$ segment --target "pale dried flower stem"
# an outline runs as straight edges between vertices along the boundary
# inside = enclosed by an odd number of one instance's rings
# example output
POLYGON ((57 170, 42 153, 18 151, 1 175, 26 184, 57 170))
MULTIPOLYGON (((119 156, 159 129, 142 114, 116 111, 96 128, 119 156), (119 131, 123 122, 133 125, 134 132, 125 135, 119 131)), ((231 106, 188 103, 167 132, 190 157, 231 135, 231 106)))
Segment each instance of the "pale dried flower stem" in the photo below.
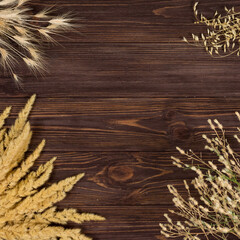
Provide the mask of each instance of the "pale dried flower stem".
MULTIPOLYGON (((196 200, 191 194, 188 183, 184 180, 184 184, 188 194, 188 198, 183 198, 172 185, 168 185, 168 189, 174 196, 173 201, 178 211, 169 210, 170 212, 186 219, 184 222, 178 221, 175 225, 171 218, 165 213, 168 224, 160 224, 162 229, 161 233, 167 237, 182 237, 186 240, 200 240, 200 236, 204 236, 206 240, 213 238, 226 240, 228 235, 236 236, 240 238, 240 162, 239 155, 233 151, 227 140, 223 126, 215 119, 214 121, 208 120, 209 125, 214 132, 214 136, 210 138, 205 135, 203 137, 207 143, 205 148, 215 154, 218 158, 218 162, 222 167, 217 166, 213 161, 206 162, 201 156, 197 156, 191 149, 187 152, 177 147, 180 154, 191 160, 191 164, 185 163, 178 158, 172 156, 173 164, 180 168, 185 168, 190 169, 195 172, 198 176, 191 182, 199 194, 201 200, 196 200), (202 165, 196 165, 195 162, 198 162, 202 165)), ((236 134, 234 136, 240 144, 240 141, 236 134)), ((236 114, 240 121, 240 114, 236 113, 236 114)))

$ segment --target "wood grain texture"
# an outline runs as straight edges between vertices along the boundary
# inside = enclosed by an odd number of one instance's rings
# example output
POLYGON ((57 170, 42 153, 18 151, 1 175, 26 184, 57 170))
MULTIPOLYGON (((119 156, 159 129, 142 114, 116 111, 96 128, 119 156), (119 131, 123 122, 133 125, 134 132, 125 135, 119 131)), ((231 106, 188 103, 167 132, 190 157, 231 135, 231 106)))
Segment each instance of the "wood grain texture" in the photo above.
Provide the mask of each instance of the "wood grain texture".
POLYGON ((129 97, 133 98, 136 97, 239 97, 239 58, 233 56, 227 59, 214 59, 208 56, 202 49, 191 47, 179 41, 179 43, 87 43, 64 43, 65 48, 57 47, 52 47, 48 50, 49 56, 49 68, 44 77, 35 78, 25 69, 21 69, 24 81, 24 92, 17 89, 14 83, 6 76, 0 74, 2 80, 0 84, 1 91, 0 96, 25 96, 31 93, 36 93, 40 96, 45 97, 129 97))
MULTIPOLYGON (((38 99, 30 118, 34 133, 31 151, 43 137, 48 141, 45 150, 37 165, 46 161, 54 156, 58 157, 53 175, 50 180, 51 183, 80 172, 86 172, 85 178, 79 182, 64 201, 58 207, 75 207, 81 211, 94 212, 107 217, 107 222, 84 224, 84 231, 97 240, 166 240, 160 233, 159 222, 164 222, 163 214, 172 206, 171 197, 167 189, 167 184, 174 184, 185 196, 182 179, 191 179, 194 175, 176 168, 172 165, 170 155, 178 155, 174 147, 179 146, 186 149, 191 148, 198 153, 204 149, 203 133, 211 133, 207 124, 207 118, 216 118, 222 122, 234 147, 240 149, 232 137, 239 123, 234 115, 234 111, 240 111, 240 59, 234 56, 224 59, 212 59, 200 48, 192 48, 181 41, 182 36, 190 37, 192 32, 197 34, 205 28, 193 24, 192 0, 33 0, 32 4, 34 11, 55 4, 60 8, 58 12, 71 11, 76 12, 77 22, 82 26, 67 34, 67 38, 56 36, 62 47, 44 43, 48 59, 48 73, 43 77, 36 78, 22 66, 18 66, 24 82, 24 90, 19 89, 6 73, 0 72, 0 110, 9 105, 14 106, 12 115, 6 125, 10 125, 30 95, 34 93, 38 93, 38 99)), ((221 12, 225 5, 239 7, 239 1, 233 0, 202 0, 198 8, 209 17, 217 10, 221 12)), ((203 151, 206 160, 213 159, 213 155, 203 151)))
MULTIPOLYGON (((161 236, 156 234, 158 230, 158 221, 164 221, 162 214, 158 215, 157 222, 149 211, 149 206, 156 214, 167 210, 171 205, 172 196, 168 193, 167 184, 174 184, 183 195, 185 195, 182 179, 193 179, 194 174, 178 169, 172 165, 171 155, 178 156, 175 146, 190 148, 198 153, 203 152, 206 160, 215 159, 214 155, 204 152, 204 142, 200 136, 204 133, 211 134, 207 122, 208 118, 218 118, 225 127, 231 143, 239 150, 239 146, 232 138, 232 134, 238 131, 234 128, 240 124, 234 115, 234 111, 239 109, 239 99, 235 98, 224 99, 220 98, 129 98, 38 98, 30 118, 34 133, 31 151, 39 143, 42 138, 46 138, 47 142, 44 154, 38 161, 37 165, 46 161, 54 156, 58 157, 55 169, 51 182, 82 172, 86 172, 86 176, 74 189, 60 206, 72 206, 90 211, 98 206, 98 212, 105 216, 106 210, 109 217, 114 208, 119 209, 117 217, 111 216, 106 224, 101 223, 99 227, 85 226, 88 231, 99 239, 104 238, 109 239, 120 231, 119 239, 134 238, 134 232, 137 238, 144 239, 161 236), (129 219, 124 221, 126 208, 131 208, 134 214, 138 214, 138 210, 142 209, 142 213, 147 220, 143 223, 129 219), (99 234, 93 229, 101 229, 99 234), (142 230, 140 226, 146 226, 142 230)), ((11 124, 27 98, 0 98, 0 110, 9 105, 14 105, 11 116, 7 124, 11 124)))
MULTIPOLYGON (((26 69, 20 69, 24 82, 24 88, 25 92, 19 91, 6 74, 0 74, 2 80, 0 84, 1 91, 0 96, 25 96, 34 92, 43 97, 132 97, 239 97, 239 59, 235 56, 223 59, 213 59, 206 54, 203 49, 191 47, 181 41, 182 36, 190 37, 191 32, 198 33, 203 29, 193 24, 192 1, 188 0, 152 1, 127 0, 123 1, 79 1, 75 0, 67 1, 57 1, 61 11, 68 10, 76 11, 82 27, 68 34, 68 38, 56 37, 64 47, 46 45, 46 51, 49 57, 49 69, 44 78, 35 79, 26 69), (82 33, 78 35, 77 30, 82 33)), ((212 1, 202 0, 199 8, 206 14, 211 16, 215 9, 221 11, 224 5, 231 6, 237 6, 237 1, 212 1)), ((46 7, 56 2, 52 1, 34 1, 34 8, 46 7)))
MULTIPOLYGON (((80 172, 86 172, 85 179, 80 182, 69 194, 67 201, 71 198, 71 204, 82 206, 97 206, 101 207, 114 206, 142 206, 142 208, 150 206, 166 205, 170 205, 172 197, 167 188, 167 184, 174 184, 183 195, 187 195, 182 181, 183 175, 187 173, 184 179, 191 180, 195 175, 190 171, 186 172, 173 166, 170 156, 173 155, 178 156, 178 153, 168 152, 107 152, 59 152, 57 153, 49 152, 45 152, 39 161, 37 162, 36 166, 57 155, 57 160, 55 165, 55 169, 50 181, 53 182, 80 172), (71 164, 66 160, 71 159, 71 164)), ((208 153, 204 153, 205 160, 216 159, 214 155, 208 153)), ((163 216, 158 216, 161 220, 163 216)), ((186 162, 188 160, 182 159, 186 162)))
MULTIPOLYGON (((176 144, 182 147, 188 147, 200 151, 203 149, 202 134, 210 131, 207 121, 208 118, 218 118, 226 128, 228 135, 236 132, 236 128, 238 121, 234 114, 234 111, 240 111, 239 100, 235 98, 229 99, 220 98, 206 99, 202 99, 162 98, 121 98, 104 98, 90 99, 68 98, 43 98, 37 100, 36 106, 33 111, 31 116, 31 120, 35 134, 33 140, 34 144, 44 137, 49 141, 45 150, 58 151, 62 150, 67 151, 150 151, 175 151, 176 144)), ((8 104, 12 105, 16 102, 12 117, 15 117, 17 112, 27 99, 21 98, 12 98, 8 100, 3 98, 0 104, 0 108, 5 108, 8 104)), ((232 141, 235 146, 236 142, 232 141)))

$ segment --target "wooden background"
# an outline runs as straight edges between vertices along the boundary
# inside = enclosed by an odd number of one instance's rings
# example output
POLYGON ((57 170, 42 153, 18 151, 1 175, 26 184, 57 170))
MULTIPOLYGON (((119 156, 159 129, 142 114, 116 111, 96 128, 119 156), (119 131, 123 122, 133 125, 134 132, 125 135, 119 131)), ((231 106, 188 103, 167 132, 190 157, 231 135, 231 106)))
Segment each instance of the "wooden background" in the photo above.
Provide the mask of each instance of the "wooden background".
MULTIPOLYGON (((22 69, 22 75, 24 79, 24 90, 19 90, 11 79, 6 74, 0 73, 0 108, 10 105, 15 106, 12 116, 12 120, 31 94, 37 93, 38 99, 31 116, 34 133, 32 148, 44 137, 48 141, 45 151, 38 164, 54 156, 59 156, 51 182, 82 172, 86 172, 86 176, 59 206, 64 207, 74 207, 82 211, 98 213, 106 217, 106 222, 85 224, 83 228, 85 232, 97 240, 140 240, 165 239, 160 235, 159 222, 164 222, 163 213, 172 206, 171 197, 167 190, 167 184, 177 185, 180 192, 184 192, 182 184, 183 179, 193 177, 190 173, 181 171, 171 165, 170 155, 177 155, 175 147, 191 148, 197 152, 202 151, 204 144, 201 138, 202 133, 210 132, 206 120, 210 118, 218 118, 224 125, 229 133, 233 133, 239 124, 233 112, 240 109, 240 59, 234 56, 223 59, 212 59, 201 49, 190 47, 181 41, 182 36, 190 36, 190 32, 197 33, 203 28, 193 25, 192 7, 195 1, 186 0, 31 0, 34 8, 46 7, 56 3, 65 11, 76 11, 82 25, 80 32, 72 31, 67 38, 57 37, 63 47, 46 44, 46 48, 49 58, 49 73, 44 77, 34 78, 29 72, 22 69)), ((239 1, 201 0, 199 9, 209 17, 216 10, 221 11, 225 5, 230 6, 239 6, 239 1)))

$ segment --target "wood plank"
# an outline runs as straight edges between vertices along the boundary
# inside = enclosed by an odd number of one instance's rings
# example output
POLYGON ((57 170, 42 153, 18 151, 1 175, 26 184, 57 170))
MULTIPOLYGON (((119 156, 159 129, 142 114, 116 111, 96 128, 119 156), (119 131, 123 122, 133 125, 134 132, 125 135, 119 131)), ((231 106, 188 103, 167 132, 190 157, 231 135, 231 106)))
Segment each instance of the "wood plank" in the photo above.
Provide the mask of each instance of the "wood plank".
MULTIPOLYGON (((159 206, 141 208, 132 206, 132 208, 124 207, 119 207, 117 211, 115 207, 98 207, 84 208, 85 211, 93 210, 91 211, 101 212, 107 216, 108 221, 101 223, 91 223, 84 225, 84 232, 88 233, 96 239, 96 240, 101 239, 113 239, 111 238, 122 240, 129 239, 152 240, 182 240, 182 238, 166 238, 161 235, 158 224, 160 222, 165 222, 162 217, 165 212, 167 211, 168 205, 157 205, 159 206)), ((237 240, 237 238, 231 237, 232 240, 237 240)))
MULTIPOLYGON (((149 1, 149 3, 142 1, 122 2, 116 1, 78 2, 73 0, 68 2, 59 0, 58 5, 63 6, 65 10, 75 9, 78 13, 85 12, 92 15, 83 17, 90 25, 91 17, 96 21, 91 23, 96 31, 102 31, 96 23, 101 23, 103 28, 108 31, 108 37, 115 37, 110 41, 101 36, 107 33, 100 34, 100 40, 94 35, 86 32, 81 35, 71 32, 68 40, 61 38, 65 49, 58 46, 52 47, 47 47, 49 72, 44 78, 37 79, 28 71, 21 66, 20 72, 24 81, 24 91, 19 91, 13 81, 5 73, 0 73, 1 80, 0 85, 0 96, 26 96, 26 93, 37 93, 48 98, 52 96, 59 97, 71 96, 92 97, 212 97, 239 97, 239 87, 238 58, 234 56, 226 59, 212 59, 201 49, 192 48, 181 41, 181 36, 186 36, 196 28, 196 32, 200 30, 196 26, 190 23, 192 21, 191 2, 186 0, 172 1, 149 1), (134 37, 131 29, 137 29, 136 24, 140 26, 138 31, 150 38, 151 34, 152 25, 156 28, 152 31, 158 34, 153 40, 149 39, 144 40, 144 36, 134 37), (121 32, 114 21, 118 21, 119 24, 125 24, 121 32), (152 13, 153 9, 157 10, 157 16, 152 13), (113 29, 118 35, 114 36, 113 29), (122 39, 118 36, 122 34, 122 39), (179 11, 179 15, 175 14, 179 11)), ((207 8, 206 13, 212 10, 215 3, 203 1, 199 7, 203 10, 207 8)), ((55 1, 36 1, 33 6, 40 7, 48 6, 55 1)), ((216 8, 220 8, 224 4, 224 0, 216 3, 216 8)), ((234 5, 235 1, 230 1, 229 5, 234 5)), ((86 26, 84 31, 89 28, 86 26)))
MULTIPOLYGON (((183 179, 191 181, 195 175, 192 171, 185 171, 176 167, 172 164, 171 155, 178 156, 180 155, 176 152, 99 152, 57 152, 59 153, 48 152, 44 152, 40 159, 36 163, 35 168, 53 157, 57 156, 53 173, 49 183, 60 181, 60 180, 77 174, 83 172, 87 175, 79 182, 69 194, 66 204, 68 200, 77 207, 86 206, 144 206, 166 204, 171 205, 172 197, 168 190, 167 185, 170 184, 174 185, 183 196, 187 195, 186 191, 183 184, 183 179)), ((206 161, 216 159, 215 155, 204 151, 203 157, 206 161)), ((189 163, 186 159, 182 160, 189 163)), ((192 192, 197 196, 196 192, 192 192)))
POLYGON ((213 59, 206 54, 203 50, 190 47, 184 43, 148 44, 133 44, 115 43, 109 44, 67 43, 64 48, 58 47, 51 48, 48 52, 49 58, 48 62, 49 66, 48 71, 43 78, 36 78, 27 70, 23 68, 20 69, 20 74, 24 80, 23 85, 24 91, 18 89, 15 83, 5 73, 0 73, 1 82, 0 80, 1 97, 7 96, 11 97, 18 96, 25 96, 30 93, 36 93, 43 97, 121 97, 229 97, 240 97, 239 89, 240 87, 238 58, 234 56, 224 59, 213 59))
MULTIPOLYGON (((134 206, 132 207, 125 206, 116 208, 115 206, 111 207, 83 207, 82 210, 84 211, 101 213, 103 215, 107 217, 107 221, 99 223, 100 222, 84 224, 83 228, 83 232, 88 234, 97 240, 104 239, 110 240, 114 238, 118 240, 132 239, 147 240, 182 240, 182 238, 167 238, 163 237, 160 233, 159 222, 166 222, 164 218, 163 219, 163 214, 167 212, 169 205, 159 205, 157 206, 147 206, 143 208, 134 206)), ((237 238, 231 237, 231 240, 237 240, 237 238)), ((175 219, 179 219, 177 216, 175 219)))
POLYGON ((93 206, 89 207, 82 207, 81 210, 88 212, 92 212, 96 213, 101 214, 107 218, 107 221, 103 222, 95 222, 88 223, 83 225, 83 232, 89 235, 97 240, 104 239, 108 240, 113 239, 123 240, 128 239, 150 240, 157 239, 162 240, 166 240, 165 238, 161 238, 159 224, 160 220, 162 223, 164 220, 162 216, 167 210, 168 205, 159 205, 157 206, 147 206, 143 208, 141 207, 133 206, 129 208, 128 206, 121 206, 116 208, 115 206, 102 207, 98 207, 93 206))
MULTIPOLYGON (((39 98, 31 116, 31 122, 35 133, 33 139, 34 145, 43 138, 47 138, 48 143, 45 150, 56 151, 145 151, 175 151, 175 146, 188 147, 198 151, 203 149, 203 145, 202 134, 211 132, 207 123, 207 118, 218 118, 226 128, 228 134, 237 132, 235 128, 240 125, 233 112, 240 110, 238 98, 228 99, 223 98, 215 99, 206 98, 202 99, 174 99, 169 98, 165 99, 159 99, 151 98, 147 99, 127 98, 115 99, 109 98, 98 99, 76 98, 39 98)), ((15 117, 20 108, 24 106, 26 98, 1 98, 0 109, 8 105, 15 105, 13 117, 15 117)), ((235 141, 232 142, 236 145, 235 141)))
MULTIPOLYGON (((234 56, 226 59, 212 59, 201 49, 193 48, 180 41, 182 36, 187 36, 192 32, 198 32, 200 29, 192 23, 192 12, 191 8, 192 2, 187 0, 169 1, 142 1, 138 0, 128 1, 88 1, 63 0, 58 1, 58 5, 63 7, 62 11, 74 10, 84 19, 85 25, 83 29, 83 35, 78 34, 74 31, 68 34, 68 39, 61 38, 57 39, 64 44, 65 49, 58 46, 45 48, 49 56, 48 67, 49 73, 43 78, 36 79, 32 74, 21 66, 20 72, 24 81, 24 91, 19 91, 14 83, 7 74, 0 73, 1 80, 0 85, 0 96, 26 96, 26 93, 37 93, 44 97, 66 97, 74 97, 78 96, 85 97, 208 97, 239 97, 239 87, 238 58, 234 56)), ((220 9, 225 5, 224 1, 212 2, 203 0, 199 8, 210 15, 214 8, 220 9)), ((48 7, 56 1, 34 1, 33 8, 48 7)), ((229 1, 228 5, 236 5, 235 1, 229 1)))
MULTIPOLYGON (((148 0, 150 1, 134 0, 129 1, 127 0, 120 1, 98 0, 92 1, 86 0, 82 1, 68 0, 70 1, 62 0, 47 0, 43 2, 40 0, 36 0, 32 4, 36 10, 42 7, 48 7, 57 2, 57 4, 60 8, 60 12, 67 11, 74 11, 80 19, 79 22, 82 26, 80 30, 83 35, 74 34, 74 32, 68 34, 69 37, 68 42, 128 42, 140 43, 145 42, 147 43, 154 42, 178 41, 180 37, 192 32, 197 32, 199 28, 193 24, 193 19, 194 20, 192 8, 193 4, 192 1, 186 0, 179 0, 175 1, 171 0, 165 1, 160 1, 148 0)), ((210 17, 214 14, 215 10, 221 11, 226 4, 224 0, 218 1, 212 1, 202 0, 199 7, 200 11, 210 17)), ((236 1, 227 1, 227 6, 236 6, 236 1)), ((59 41, 64 41, 64 38, 59 38, 59 41)))

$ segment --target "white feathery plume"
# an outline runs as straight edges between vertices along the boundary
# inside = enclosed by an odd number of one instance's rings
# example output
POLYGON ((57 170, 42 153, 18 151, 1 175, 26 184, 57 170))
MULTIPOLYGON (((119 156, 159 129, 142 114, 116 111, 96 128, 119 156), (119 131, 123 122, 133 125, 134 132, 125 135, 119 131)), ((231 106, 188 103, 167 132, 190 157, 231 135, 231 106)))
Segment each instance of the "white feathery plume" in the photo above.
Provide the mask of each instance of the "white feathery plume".
POLYGON ((13 79, 18 83, 20 78, 15 71, 15 64, 21 62, 25 63, 28 68, 35 74, 45 71, 43 55, 40 50, 40 47, 45 39, 50 42, 56 42, 51 35, 58 34, 63 31, 73 28, 72 19, 68 13, 59 16, 55 16, 51 13, 54 11, 53 7, 44 9, 36 13, 31 13, 34 11, 29 7, 30 3, 30 0, 1 0, 0 3, 0 62, 4 70, 9 71, 13 79))

